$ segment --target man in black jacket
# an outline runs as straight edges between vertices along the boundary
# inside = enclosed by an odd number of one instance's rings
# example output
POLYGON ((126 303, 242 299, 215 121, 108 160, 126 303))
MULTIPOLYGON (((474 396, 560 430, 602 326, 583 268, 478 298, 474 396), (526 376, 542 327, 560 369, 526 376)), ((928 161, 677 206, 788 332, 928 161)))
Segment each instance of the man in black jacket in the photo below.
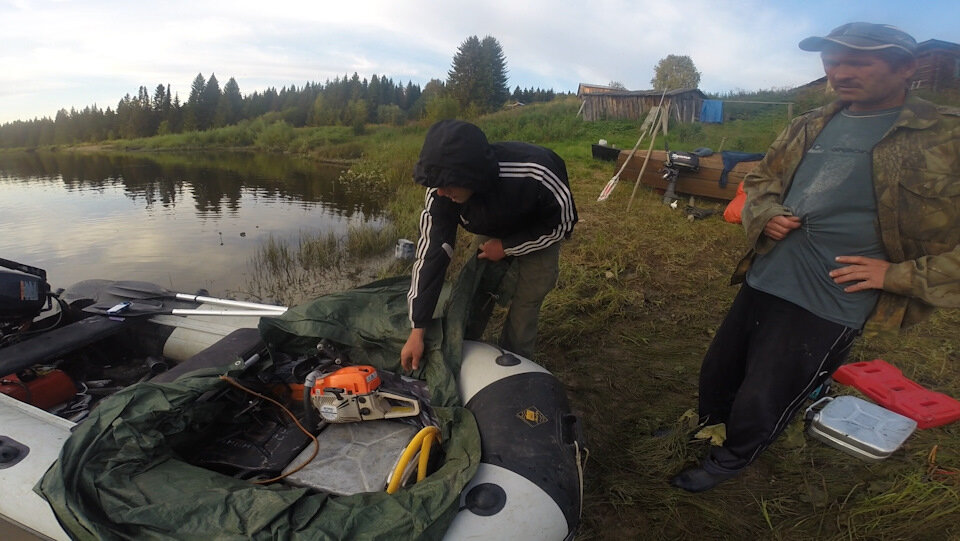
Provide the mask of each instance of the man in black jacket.
POLYGON ((412 330, 401 354, 401 363, 405 370, 417 369, 423 354, 425 328, 433 316, 456 240, 457 224, 481 237, 477 258, 498 261, 506 257, 516 258, 517 284, 500 340, 500 347, 529 358, 534 350, 539 309, 545 297, 557 282, 560 241, 569 236, 578 218, 569 185, 564 161, 549 149, 521 142, 488 143, 485 134, 476 126, 463 121, 445 120, 435 124, 429 129, 414 172, 415 181, 427 187, 425 206, 420 219, 420 231, 408 300, 412 330))

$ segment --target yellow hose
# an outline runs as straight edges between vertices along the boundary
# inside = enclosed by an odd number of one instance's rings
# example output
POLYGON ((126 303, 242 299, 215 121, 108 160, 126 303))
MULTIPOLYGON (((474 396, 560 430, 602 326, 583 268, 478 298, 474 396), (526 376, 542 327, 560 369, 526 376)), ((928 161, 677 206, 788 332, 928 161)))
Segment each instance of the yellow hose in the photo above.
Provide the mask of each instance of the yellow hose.
POLYGON ((432 426, 427 426, 419 431, 411 440, 401 455, 395 467, 386 490, 387 494, 394 494, 399 489, 402 482, 403 473, 418 450, 420 451, 417 481, 423 480, 426 476, 430 450, 434 441, 439 443, 440 439, 439 435, 440 431, 438 427, 432 426))

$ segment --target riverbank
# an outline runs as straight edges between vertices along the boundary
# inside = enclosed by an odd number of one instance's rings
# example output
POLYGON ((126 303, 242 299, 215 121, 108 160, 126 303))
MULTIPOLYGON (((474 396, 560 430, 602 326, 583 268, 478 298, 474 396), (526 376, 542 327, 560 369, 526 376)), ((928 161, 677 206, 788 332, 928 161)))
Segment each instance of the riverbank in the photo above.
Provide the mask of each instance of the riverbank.
MULTIPOLYGON (((705 494, 693 495, 669 487, 666 480, 706 451, 706 443, 683 440, 696 399, 699 362, 737 289, 728 285, 730 271, 745 248, 742 229, 715 216, 690 221, 683 212, 661 204, 661 195, 641 186, 627 211, 635 179, 624 179, 606 202, 595 200, 615 171, 613 163, 592 159, 589 145, 602 138, 621 148, 632 148, 639 131, 636 123, 617 121, 586 123, 576 116, 576 99, 518 108, 475 119, 492 140, 520 140, 551 147, 565 160, 581 220, 562 252, 560 281, 543 306, 537 360, 562 379, 585 429, 590 455, 585 474, 583 524, 577 539, 944 539, 960 536, 955 516, 960 512, 960 475, 937 473, 960 470, 960 427, 958 423, 915 433, 892 457, 872 465, 805 436, 800 419, 742 475, 705 494), (929 456, 935 448, 937 470, 932 469, 929 456), (661 436, 665 428, 676 428, 672 435, 661 436)), ((424 190, 412 182, 411 174, 427 125, 376 127, 333 143, 338 149, 353 149, 352 179, 364 189, 383 190, 395 237, 415 239, 424 190)), ((960 310, 940 311, 933 319, 901 335, 859 339, 849 360, 886 359, 923 386, 960 398, 960 310)), ((785 121, 779 117, 723 125, 678 127, 669 135, 670 149, 687 150, 700 146, 762 152, 785 121)), ((456 257, 459 263, 467 258, 468 235, 461 234, 456 257)), ((722 211, 723 203, 697 199, 697 207, 722 211)), ((402 266, 385 269, 383 273, 404 273, 410 269, 402 266)), ((487 335, 492 340, 499 332, 496 318, 487 335)), ((850 389, 837 386, 833 393, 857 394, 850 389)), ((305 130, 289 141, 311 139, 305 130)), ((296 154, 303 149, 295 145, 280 150, 296 154)), ((302 155, 325 152, 309 146, 302 155)), ((141 145, 143 151, 164 145, 141 145)))
MULTIPOLYGON (((613 164, 592 159, 589 145, 602 137, 622 148, 633 147, 638 127, 618 122, 583 123, 574 112, 555 105, 503 112, 476 120, 492 140, 523 140, 551 147, 566 160, 581 220, 562 252, 560 281, 543 306, 537 360, 562 379, 583 422, 590 450, 580 539, 934 539, 960 535, 954 518, 960 510, 957 475, 931 476, 928 456, 936 448, 938 466, 954 471, 960 468, 960 427, 953 425, 916 432, 894 456, 874 465, 828 447, 804 434, 800 419, 744 474, 708 493, 696 495, 670 488, 667 479, 706 452, 706 443, 683 441, 696 401, 699 362, 737 289, 728 285, 730 272, 745 248, 742 227, 724 222, 718 214, 691 222, 685 213, 662 204, 660 194, 641 186, 628 211, 634 179, 624 179, 606 202, 595 201, 604 185, 616 173, 613 164), (672 436, 654 437, 666 428, 676 428, 672 436)), ((960 310, 940 311, 933 319, 901 335, 859 339, 849 361, 882 358, 899 367, 906 376, 931 389, 960 398, 960 310)), ((669 138, 671 149, 717 148, 722 140, 742 151, 763 151, 786 120, 778 118, 758 120, 754 125, 701 126, 675 130, 669 138)), ((422 190, 409 181, 409 171, 422 138, 422 129, 388 154, 372 152, 372 158, 395 164, 398 192, 407 205, 397 208, 399 233, 415 239, 415 217, 422 203, 422 190)), ((721 212, 725 204, 697 199, 696 206, 721 212)), ((857 395, 851 388, 835 386, 833 393, 857 395)), ((495 325, 487 331, 491 340, 499 333, 495 325)))

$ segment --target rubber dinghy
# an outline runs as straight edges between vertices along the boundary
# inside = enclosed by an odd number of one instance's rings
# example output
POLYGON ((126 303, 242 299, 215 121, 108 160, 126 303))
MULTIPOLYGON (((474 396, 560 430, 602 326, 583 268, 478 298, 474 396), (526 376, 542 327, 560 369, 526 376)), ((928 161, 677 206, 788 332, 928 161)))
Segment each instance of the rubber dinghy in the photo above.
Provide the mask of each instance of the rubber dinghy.
MULTIPOLYGON (((406 303, 407 279, 389 279, 259 318, 257 331, 236 324, 207 347, 193 335, 210 332, 209 316, 168 314, 170 307, 197 308, 197 301, 165 300, 162 307, 142 315, 93 315, 81 320, 124 322, 123 329, 65 354, 56 368, 82 381, 93 348, 116 356, 96 359, 100 366, 116 367, 132 362, 137 382, 112 393, 74 422, 0 393, 0 481, 8 495, 0 502, 0 516, 53 539, 196 538, 303 539, 572 539, 579 522, 585 454, 578 419, 571 413, 562 384, 542 366, 487 344, 462 339, 473 299, 486 297, 502 269, 476 261, 469 263, 453 287, 444 317, 436 319, 428 331, 428 352, 415 381, 397 376, 399 351, 407 335, 406 303), (303 377, 296 360, 315 356, 319 345, 331 345, 354 365, 369 366, 401 383, 424 385, 429 389, 428 420, 439 428, 439 444, 419 462, 428 470, 415 482, 416 467, 402 468, 402 461, 390 458, 387 470, 403 477, 399 489, 387 494, 383 477, 361 482, 359 490, 330 489, 333 476, 309 469, 322 461, 355 484, 370 464, 382 467, 383 457, 357 465, 358 434, 378 426, 403 427, 397 419, 328 426, 313 444, 269 405, 237 389, 225 378, 280 395, 298 385, 276 381, 278 373, 303 377), (289 469, 315 447, 321 451, 306 468, 273 482, 264 477, 289 469), (170 357, 156 350, 174 341, 178 353, 170 357), (331 444, 327 434, 337 432, 350 442, 331 444), (127 361, 127 347, 150 362, 127 361), (157 363, 171 364, 183 360, 164 373, 154 370, 157 363), (189 338, 173 336, 169 329, 188 329, 189 338), (333 444, 343 456, 327 456, 333 444)), ((222 320, 212 327, 225 331, 232 325, 222 320)), ((6 348, 0 348, 0 372, 4 367, 6 348)), ((87 395, 98 380, 85 380, 87 395)), ((373 440, 388 441, 379 431, 373 440)), ((296 391, 285 402, 295 404, 296 391)))

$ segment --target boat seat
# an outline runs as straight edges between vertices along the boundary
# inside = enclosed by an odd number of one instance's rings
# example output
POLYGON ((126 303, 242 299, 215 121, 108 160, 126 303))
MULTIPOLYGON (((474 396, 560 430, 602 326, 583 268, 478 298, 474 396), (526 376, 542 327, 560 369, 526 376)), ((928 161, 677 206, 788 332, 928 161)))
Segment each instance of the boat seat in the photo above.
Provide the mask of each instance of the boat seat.
POLYGON ((171 382, 185 374, 202 368, 219 367, 225 367, 240 358, 245 360, 264 349, 265 345, 261 338, 258 330, 254 328, 241 328, 233 331, 217 342, 167 371, 151 378, 150 382, 171 382))
POLYGON ((104 317, 88 317, 44 333, 36 337, 4 348, 0 360, 0 376, 15 373, 34 366, 48 363, 86 346, 118 333, 128 324, 128 320, 116 320, 104 317))

